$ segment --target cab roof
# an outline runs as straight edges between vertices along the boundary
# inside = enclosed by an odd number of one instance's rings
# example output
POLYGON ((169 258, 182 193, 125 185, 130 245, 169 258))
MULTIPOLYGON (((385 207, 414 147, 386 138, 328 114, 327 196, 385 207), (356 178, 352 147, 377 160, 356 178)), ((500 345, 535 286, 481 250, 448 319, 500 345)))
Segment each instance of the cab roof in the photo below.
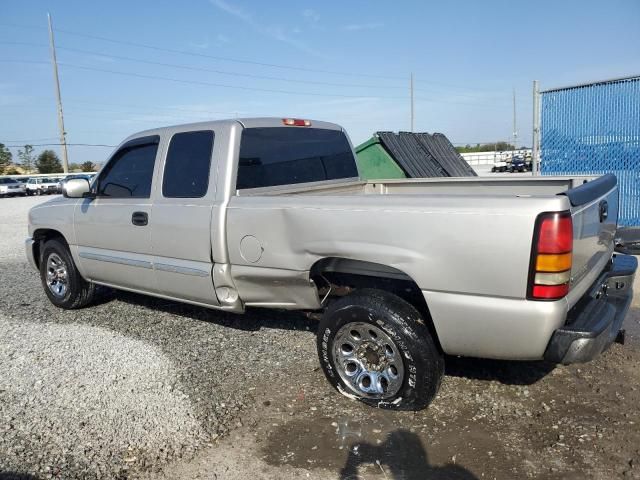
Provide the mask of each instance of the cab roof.
POLYGON ((173 125, 140 131, 127 137, 122 143, 138 138, 147 136, 172 134, 179 131, 199 130, 214 129, 232 125, 240 124, 243 128, 264 128, 275 127, 298 128, 317 128, 333 130, 344 130, 340 125, 333 123, 315 120, 310 120, 311 125, 307 127, 295 126, 286 126, 283 122, 284 118, 292 118, 290 117, 251 117, 247 118, 240 118, 216 120, 173 125))

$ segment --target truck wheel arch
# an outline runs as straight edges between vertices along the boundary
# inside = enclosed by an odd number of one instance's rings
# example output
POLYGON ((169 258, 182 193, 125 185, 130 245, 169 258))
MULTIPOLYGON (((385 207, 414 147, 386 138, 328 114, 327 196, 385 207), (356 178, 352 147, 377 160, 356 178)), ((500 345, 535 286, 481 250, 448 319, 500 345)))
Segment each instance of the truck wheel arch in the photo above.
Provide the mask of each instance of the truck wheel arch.
POLYGON ((32 238, 35 240, 33 244, 33 252, 35 261, 38 268, 40 267, 41 255, 42 247, 46 241, 56 238, 61 240, 68 248, 68 243, 63 234, 55 229, 44 228, 35 230, 32 238))
POLYGON ((428 306, 420 288, 411 277, 399 269, 385 265, 371 262, 340 257, 325 257, 315 262, 310 269, 310 278, 317 284, 319 299, 325 299, 324 304, 334 299, 347 295, 353 291, 365 288, 386 291, 394 294, 408 302, 416 308, 424 320, 439 348, 441 349, 437 333, 428 306))

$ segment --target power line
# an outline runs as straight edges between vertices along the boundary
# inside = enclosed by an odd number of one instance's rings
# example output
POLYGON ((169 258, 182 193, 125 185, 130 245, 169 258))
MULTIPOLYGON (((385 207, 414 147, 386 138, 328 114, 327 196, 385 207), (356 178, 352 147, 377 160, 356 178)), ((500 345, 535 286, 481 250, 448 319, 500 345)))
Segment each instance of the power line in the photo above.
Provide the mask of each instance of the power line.
POLYGON ((85 66, 61 62, 58 64, 68 67, 73 68, 134 77, 175 82, 179 83, 235 89, 247 91, 251 91, 308 96, 333 97, 350 98, 365 98, 370 97, 390 99, 404 99, 404 96, 382 96, 376 95, 372 96, 362 95, 336 94, 330 94, 315 92, 309 92, 262 88, 223 84, 220 83, 180 79, 155 75, 151 75, 113 70, 85 66))
POLYGON ((135 42, 114 39, 101 36, 88 34, 60 29, 56 29, 56 32, 87 38, 119 44, 123 45, 132 46, 171 53, 206 58, 231 62, 276 68, 301 71, 336 75, 355 76, 373 78, 381 78, 402 80, 402 77, 389 76, 351 72, 343 72, 310 68, 263 62, 227 57, 216 56, 207 54, 191 52, 183 50, 166 48, 135 42))
MULTIPOLYGON (((226 61, 240 63, 277 68, 329 74, 335 75, 354 76, 398 80, 406 81, 405 77, 358 73, 359 72, 343 72, 318 69, 260 62, 236 59, 229 57, 222 57, 174 49, 169 49, 152 45, 114 39, 105 37, 66 30, 58 29, 54 31, 67 34, 130 46, 134 46, 166 52, 226 61)), ((451 88, 456 88, 470 90, 478 90, 475 86, 474 88, 449 84, 441 82, 427 81, 423 80, 419 83, 445 86, 451 88)), ((406 88, 404 87, 392 87, 395 88, 406 88)))
POLYGON ((66 101, 69 103, 73 103, 104 106, 111 106, 129 108, 136 108, 160 111, 168 110, 178 112, 204 114, 227 115, 238 115, 245 112, 235 111, 236 112, 226 111, 204 110, 180 108, 181 107, 170 107, 150 106, 135 104, 124 104, 109 102, 99 102, 82 100, 80 99, 71 98, 66 101))
POLYGON ((399 89, 404 88, 399 86, 369 85, 358 84, 338 83, 308 80, 300 80, 274 76, 260 75, 214 69, 154 61, 137 58, 95 52, 65 47, 56 47, 60 50, 84 54, 102 56, 102 57, 160 66, 188 70, 214 73, 223 75, 243 77, 255 79, 262 79, 304 84, 356 88, 387 89, 399 89))
MULTIPOLYGON (((265 114, 251 113, 252 114, 242 111, 220 111, 205 109, 194 109, 175 107, 150 106, 137 104, 125 104, 109 102, 101 102, 89 101, 71 97, 66 100, 66 104, 97 105, 97 106, 122 107, 128 110, 110 111, 112 113, 126 113, 145 114, 152 113, 148 111, 157 111, 165 115, 169 115, 164 111, 176 112, 180 112, 203 115, 228 115, 235 116, 246 115, 259 116, 265 114), (141 109, 147 111, 136 110, 134 109, 141 109)), ((3 105, 3 108, 50 108, 49 106, 41 104, 15 104, 11 105, 3 105)), ((35 97, 33 99, 50 101, 50 98, 41 97, 35 97)), ((108 111, 103 109, 98 109, 84 108, 84 110, 95 111, 108 111)), ((175 118, 182 118, 186 115, 183 115, 175 118)))
MULTIPOLYGON (((89 55, 95 55, 104 57, 152 65, 195 71, 200 71, 232 76, 237 76, 256 79, 263 79, 305 84, 355 88, 386 89, 404 89, 407 87, 399 86, 351 84, 291 79, 280 77, 250 74, 238 72, 233 72, 215 69, 153 61, 137 58, 109 54, 105 54, 101 52, 90 51, 66 47, 56 47, 61 50, 89 55)), ((478 100, 477 96, 458 93, 453 93, 452 96, 463 97, 478 100)), ((434 93, 434 92, 424 89, 415 89, 415 91, 434 93)), ((450 85, 450 87, 457 88, 469 88, 450 85)), ((428 84, 433 82, 424 82, 428 84)), ((461 103, 459 102, 450 102, 453 103, 461 103)))
MULTIPOLYGON (((94 55, 109 58, 146 64, 195 71, 200 71, 232 76, 236 76, 257 79, 263 79, 305 84, 343 87, 352 88, 391 89, 403 89, 407 87, 396 86, 351 84, 315 81, 290 79, 279 77, 251 74, 184 65, 153 61, 137 58, 117 55, 107 54, 100 52, 58 46, 57 49, 87 55, 94 55)), ((501 102, 492 101, 489 103, 475 103, 452 101, 438 100, 422 97, 415 98, 434 102, 473 105, 496 105, 501 102)), ((40 46, 44 45, 26 42, 0 42, 0 44, 13 45, 40 46)), ((458 93, 450 94, 457 97, 462 97, 479 100, 477 96, 458 93)), ((318 94, 310 93, 307 95, 340 96, 345 96, 347 95, 318 94)), ((429 92, 429 90, 421 89, 414 89, 415 91, 424 92, 429 92)), ((241 88, 237 86, 223 86, 229 88, 241 88)), ((288 93, 307 94, 302 92, 285 92, 288 93)), ((92 68, 90 67, 85 67, 75 66, 75 68, 92 68)), ((405 97, 385 97, 397 99, 405 97)), ((464 87, 454 87, 457 88, 466 88, 464 87)))
MULTIPOLYGON (((61 46, 56 46, 57 50, 65 51, 87 55, 92 55, 121 60, 173 68, 214 73, 223 75, 236 76, 257 79, 273 80, 294 83, 317 85, 357 88, 392 89, 403 89, 404 87, 398 86, 376 85, 369 85, 345 83, 339 83, 308 80, 301 80, 275 76, 261 75, 199 67, 155 61, 119 55, 107 54, 100 52, 73 48, 61 46)), ((29 46, 44 47, 47 45, 27 42, 0 42, 0 45, 20 45, 29 46)))
MULTIPOLYGON (((187 80, 161 76, 119 71, 79 65, 63 62, 57 64, 66 67, 99 72, 148 79, 169 81, 178 83, 234 89, 246 91, 252 91, 308 96, 351 98, 368 98, 403 99, 406 97, 400 96, 358 95, 336 94, 330 94, 315 92, 308 92, 285 90, 250 87, 192 80, 187 80)), ((11 59, 7 60, 3 59, 0 62, 5 63, 21 63, 42 64, 49 63, 42 61, 16 60, 11 59)))
MULTIPOLYGON (((183 50, 160 47, 154 45, 122 40, 56 28, 55 32, 129 46, 133 46, 163 52, 231 62, 236 63, 316 73, 369 78, 375 78, 406 81, 406 77, 394 76, 389 76, 356 72, 335 71, 263 62, 211 55, 183 50)), ((498 93, 496 90, 458 85, 428 80, 421 80, 416 83, 473 91, 482 91, 498 93)), ((4 23, 0 23, 0 26, 4 26, 18 28, 41 29, 41 27, 30 25, 23 25, 4 23)), ((298 80, 301 83, 310 83, 325 84, 336 86, 346 86, 348 85, 332 84, 328 82, 318 82, 298 80)), ((2 42, 8 44, 18 44, 36 46, 42 46, 37 44, 24 42, 2 42)), ((401 86, 377 86, 374 88, 406 88, 401 86)), ((222 74, 239 75, 250 75, 228 72, 229 73, 218 72, 222 74)), ((279 78, 279 80, 293 82, 297 80, 279 78)), ((426 92, 426 89, 416 88, 416 91, 426 92)), ((91 53, 106 56, 112 56, 99 53, 91 53)), ((75 49, 65 48, 70 51, 75 49)), ((463 96, 463 94, 454 94, 463 96)))
POLYGON ((25 142, 25 144, 19 146, 24 146, 27 144, 31 144, 28 142, 35 142, 52 140, 56 140, 58 138, 56 137, 48 137, 44 138, 34 139, 23 140, 25 139, 19 140, 4 140, 9 143, 14 143, 25 142))
MULTIPOLYGON (((62 66, 84 70, 148 79, 168 81, 178 83, 234 89, 246 91, 252 91, 307 96, 328 97, 351 98, 363 99, 368 98, 397 100, 398 99, 406 99, 406 96, 355 95, 343 94, 331 94, 315 92, 308 92, 250 87, 231 85, 209 82, 179 79, 175 78, 119 71, 66 63, 65 61, 57 63, 62 66)), ((497 102, 488 103, 477 103, 461 102, 435 99, 423 97, 416 97, 416 99, 431 102, 440 103, 488 107, 500 106, 497 102)), ((21 63, 44 64, 49 62, 40 61, 18 60, 6 60, 2 59, 0 62, 5 63, 21 63)))

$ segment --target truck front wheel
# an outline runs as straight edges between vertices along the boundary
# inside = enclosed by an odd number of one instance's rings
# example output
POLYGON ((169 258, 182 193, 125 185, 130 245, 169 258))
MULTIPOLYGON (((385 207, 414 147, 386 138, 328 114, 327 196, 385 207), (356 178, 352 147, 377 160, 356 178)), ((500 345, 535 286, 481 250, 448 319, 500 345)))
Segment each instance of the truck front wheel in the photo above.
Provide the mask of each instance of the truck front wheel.
POLYGON ((76 267, 66 244, 57 238, 45 242, 42 252, 42 257, 40 263, 40 272, 42 284, 49 299, 55 306, 66 309, 74 309, 84 307, 93 300, 95 289, 95 284, 88 282, 81 276, 76 267))
POLYGON ((320 362, 328 380, 338 391, 351 398, 355 398, 369 405, 382 408, 402 410, 416 410, 424 408, 433 400, 439 388, 444 371, 444 359, 421 315, 413 306, 397 296, 387 292, 373 289, 362 289, 340 299, 330 305, 320 322, 317 341, 320 362))

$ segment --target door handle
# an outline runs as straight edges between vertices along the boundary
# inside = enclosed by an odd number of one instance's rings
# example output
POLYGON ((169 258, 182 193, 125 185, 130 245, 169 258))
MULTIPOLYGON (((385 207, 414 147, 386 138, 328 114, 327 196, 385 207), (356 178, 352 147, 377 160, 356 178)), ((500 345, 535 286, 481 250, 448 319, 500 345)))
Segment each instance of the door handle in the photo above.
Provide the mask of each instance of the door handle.
POLYGON ((132 224, 138 226, 146 226, 148 223, 148 214, 145 212, 133 212, 132 217, 132 224))

